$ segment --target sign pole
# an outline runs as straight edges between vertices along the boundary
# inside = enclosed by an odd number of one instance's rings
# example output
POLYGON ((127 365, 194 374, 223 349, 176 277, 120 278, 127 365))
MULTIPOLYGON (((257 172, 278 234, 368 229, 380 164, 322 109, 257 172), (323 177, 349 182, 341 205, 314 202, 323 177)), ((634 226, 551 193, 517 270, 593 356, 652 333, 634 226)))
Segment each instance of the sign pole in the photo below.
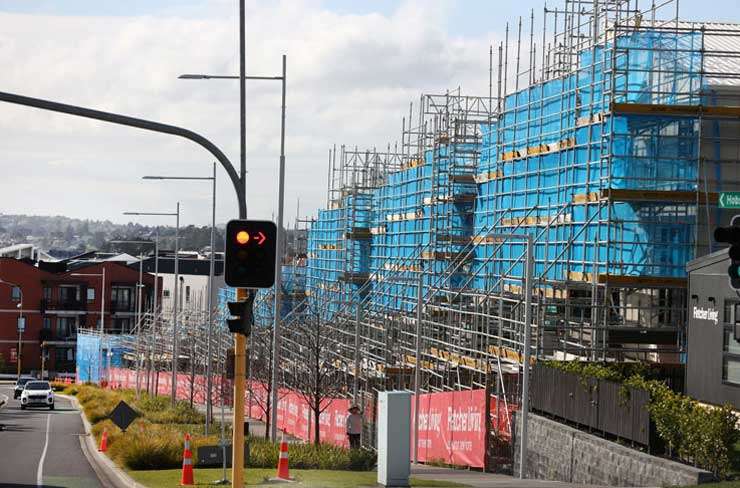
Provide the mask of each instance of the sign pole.
MULTIPOLYGON (((244 421, 244 408, 247 344, 245 335, 237 333, 234 336, 235 343, 234 372, 234 388, 232 436, 232 486, 237 487, 243 487, 244 447, 244 431, 243 427, 244 421)), ((242 287, 236 290, 238 301, 247 300, 250 291, 242 287)))

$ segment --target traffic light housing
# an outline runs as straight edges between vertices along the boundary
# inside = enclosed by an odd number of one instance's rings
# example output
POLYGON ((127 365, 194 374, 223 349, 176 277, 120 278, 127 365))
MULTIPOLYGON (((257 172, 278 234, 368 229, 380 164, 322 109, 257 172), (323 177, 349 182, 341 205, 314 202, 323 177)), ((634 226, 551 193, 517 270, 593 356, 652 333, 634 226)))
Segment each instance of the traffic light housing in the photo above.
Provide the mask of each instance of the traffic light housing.
POLYGON ((227 304, 230 316, 227 320, 228 327, 231 333, 237 333, 248 337, 251 333, 251 329, 253 322, 253 305, 254 295, 250 292, 245 300, 231 302, 227 302, 227 304))
POLYGON ((728 268, 728 274, 730 287, 736 290, 740 290, 740 226, 732 225, 728 227, 719 227, 714 230, 714 237, 716 242, 729 244, 728 254, 730 261, 730 265, 728 268))
POLYGON ((226 231, 225 254, 225 280, 226 284, 233 287, 248 288, 269 288, 273 286, 275 279, 275 269, 277 229, 275 224, 269 221, 247 220, 233 220, 227 223, 226 231))

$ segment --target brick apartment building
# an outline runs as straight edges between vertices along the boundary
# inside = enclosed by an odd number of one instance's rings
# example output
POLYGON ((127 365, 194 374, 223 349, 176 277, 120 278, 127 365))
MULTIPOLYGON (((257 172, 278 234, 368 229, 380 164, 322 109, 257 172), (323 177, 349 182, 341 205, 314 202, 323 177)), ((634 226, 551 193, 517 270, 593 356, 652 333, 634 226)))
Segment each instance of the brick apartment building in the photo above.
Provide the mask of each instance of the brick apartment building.
MULTIPOLYGON (((87 260, 68 260, 56 262, 37 262, 0 257, 0 358, 0 373, 15 373, 17 368, 19 335, 18 330, 19 317, 25 318, 25 328, 21 335, 21 366, 24 373, 40 371, 42 343, 48 355, 44 369, 52 373, 75 372, 75 357, 76 335, 79 328, 97 328, 100 321, 102 272, 105 268, 105 304, 104 329, 110 333, 128 333, 135 325, 137 302, 136 286, 139 280, 139 273, 124 262, 97 260, 93 257, 87 260)), ((142 311, 150 310, 153 302, 154 275, 143 273, 142 311)))

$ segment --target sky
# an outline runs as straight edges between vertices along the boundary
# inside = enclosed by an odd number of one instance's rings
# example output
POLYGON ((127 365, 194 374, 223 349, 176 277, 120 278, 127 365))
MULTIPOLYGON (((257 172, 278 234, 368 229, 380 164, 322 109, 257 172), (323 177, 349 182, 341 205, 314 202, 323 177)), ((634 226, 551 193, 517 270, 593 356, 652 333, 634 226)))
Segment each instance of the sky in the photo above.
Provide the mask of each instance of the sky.
MULTIPOLYGON (((439 93, 461 87, 464 94, 488 94, 488 49, 502 41, 505 23, 533 10, 540 19, 543 0, 398 0, 295 0, 271 1, 247 0, 247 75, 280 75, 282 53, 287 55, 286 174, 285 223, 291 226, 297 213, 309 217, 325 204, 328 150, 335 144, 379 149, 400 139, 402 117, 421 93, 439 93)), ((238 1, 227 0, 0 0, 0 90, 111 111, 185 127, 210 138, 238 166, 239 157, 239 82, 228 80, 177 80, 181 73, 238 74, 238 1)), ((121 223, 133 220, 124 211, 171 212, 180 201, 183 224, 209 225, 211 194, 208 182, 156 182, 140 180, 145 175, 210 176, 213 157, 194 143, 168 136, 10 105, 0 105, 0 212, 105 219, 121 223)), ((280 117, 280 83, 250 80, 247 89, 247 188, 249 217, 271 219, 276 214, 280 117)), ((732 0, 680 0, 682 19, 740 22, 740 7, 732 0)), ((217 221, 222 223, 237 216, 236 198, 224 171, 218 168, 217 221)), ((166 217, 140 217, 135 221, 148 224, 170 224, 166 217)), ((562 0, 549 0, 549 6, 562 5, 562 0)))

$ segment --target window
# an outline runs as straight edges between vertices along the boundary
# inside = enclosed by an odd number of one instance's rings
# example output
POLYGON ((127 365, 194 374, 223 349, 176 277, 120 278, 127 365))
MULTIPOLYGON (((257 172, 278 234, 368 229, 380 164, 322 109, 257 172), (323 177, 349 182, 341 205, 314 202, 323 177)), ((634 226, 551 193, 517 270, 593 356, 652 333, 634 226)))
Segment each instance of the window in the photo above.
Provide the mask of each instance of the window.
POLYGON ((69 337, 75 335, 77 331, 77 319, 72 317, 58 317, 57 322, 56 334, 58 338, 69 337))
POLYGON ((59 300, 64 303, 72 304, 80 300, 80 290, 78 286, 69 286, 65 285, 59 287, 59 300))
POLYGON ((52 328, 52 318, 50 317, 44 317, 42 326, 44 330, 51 330, 52 328))
POLYGON ((118 311, 133 311, 132 288, 126 287, 113 287, 111 291, 112 309, 118 311))
POLYGON ((170 291, 169 289, 165 289, 164 291, 163 289, 162 296, 165 298, 169 298, 170 296, 170 291))
POLYGON ((190 286, 186 286, 185 289, 185 298, 186 302, 190 302, 190 295, 191 297, 190 290, 190 286))
POLYGON ((87 296, 87 301, 90 302, 94 301, 95 299, 95 289, 93 288, 87 288, 86 294, 87 296))
POLYGON ((67 361, 67 350, 69 349, 65 348, 58 347, 56 348, 55 349, 55 358, 57 362, 63 362, 67 361))
POLYGON ((723 348, 722 357, 723 365, 722 380, 729 383, 740 385, 740 302, 736 302, 726 301, 724 307, 725 311, 724 315, 723 332, 723 348))
POLYGON ((131 328, 131 323, 130 319, 126 318, 122 318, 117 320, 116 318, 114 328, 115 328, 114 332, 125 334, 130 332, 131 328))
POLYGON ((740 359, 727 359, 723 361, 723 378, 726 382, 735 384, 740 385, 740 359))
POLYGON ((13 286, 11 289, 11 299, 14 301, 20 301, 21 299, 21 290, 18 286, 13 286))
POLYGON ((45 286, 43 289, 43 299, 46 301, 51 301, 52 299, 52 288, 50 287, 45 286))

